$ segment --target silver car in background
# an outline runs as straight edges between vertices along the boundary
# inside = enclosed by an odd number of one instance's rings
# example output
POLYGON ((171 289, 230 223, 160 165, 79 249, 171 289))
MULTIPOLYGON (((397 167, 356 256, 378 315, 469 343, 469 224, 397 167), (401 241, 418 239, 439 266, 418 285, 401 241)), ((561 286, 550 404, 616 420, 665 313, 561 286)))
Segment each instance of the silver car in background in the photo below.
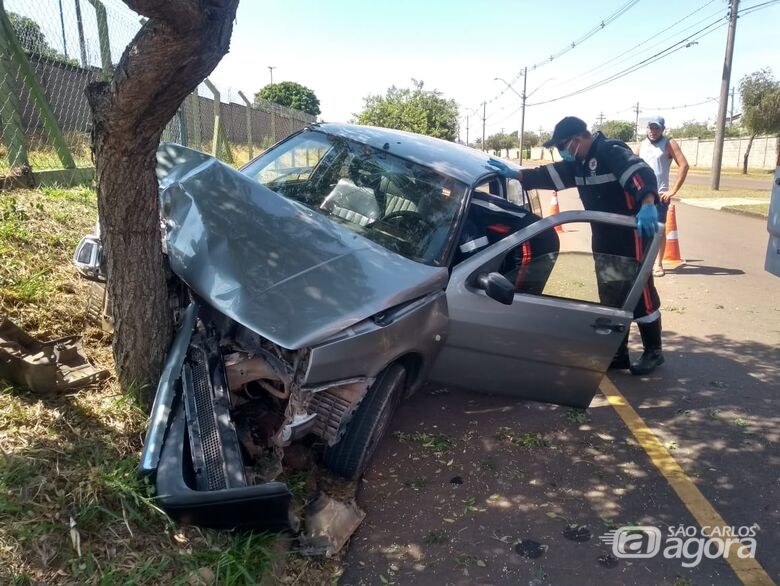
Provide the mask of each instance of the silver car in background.
MULTIPOLYGON (((274 530, 292 526, 289 488, 279 480, 287 448, 300 441, 321 449, 324 463, 335 472, 354 479, 363 473, 399 402, 425 382, 587 408, 626 330, 654 258, 655 240, 642 260, 624 259, 595 263, 589 248, 589 227, 594 221, 633 231, 634 218, 596 212, 567 212, 541 220, 538 199, 515 180, 503 180, 488 164, 489 156, 461 145, 399 131, 350 125, 318 124, 292 135, 238 171, 205 154, 167 143, 157 152, 164 251, 186 294, 177 300, 179 329, 159 383, 141 463, 141 471, 154 476, 161 505, 176 519, 212 527, 261 527, 274 530), (606 268, 625 294, 619 307, 600 304, 594 271, 606 268)), ((85 276, 96 276, 97 251, 76 250, 85 276)), ((83 246, 96 246, 99 241, 91 237, 83 246)))

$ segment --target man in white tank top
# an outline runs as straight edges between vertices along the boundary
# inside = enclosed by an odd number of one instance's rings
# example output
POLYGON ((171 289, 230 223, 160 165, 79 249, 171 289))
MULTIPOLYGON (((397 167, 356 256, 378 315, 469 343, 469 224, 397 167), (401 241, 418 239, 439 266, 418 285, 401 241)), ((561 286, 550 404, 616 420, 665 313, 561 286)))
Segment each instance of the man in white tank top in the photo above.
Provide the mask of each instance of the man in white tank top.
MULTIPOLYGON (((664 136, 665 124, 664 117, 656 116, 649 119, 647 127, 647 137, 640 145, 638 154, 654 171, 658 185, 658 193, 660 201, 658 207, 659 221, 665 225, 669 204, 672 197, 676 195, 683 184, 689 169, 689 165, 677 142, 672 138, 664 136), (673 187, 669 189, 669 171, 673 159, 679 168, 673 187)), ((661 243, 653 276, 660 277, 664 275, 663 262, 666 242, 665 231, 661 230, 660 237, 661 243)))

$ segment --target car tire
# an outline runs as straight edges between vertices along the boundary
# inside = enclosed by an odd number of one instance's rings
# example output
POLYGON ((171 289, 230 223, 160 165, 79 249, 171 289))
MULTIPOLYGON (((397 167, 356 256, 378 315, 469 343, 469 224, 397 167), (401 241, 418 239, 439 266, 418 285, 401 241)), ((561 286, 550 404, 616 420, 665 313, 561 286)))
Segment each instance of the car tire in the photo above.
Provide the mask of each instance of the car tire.
POLYGON ((395 410, 403 395, 406 379, 406 370, 401 364, 393 364, 382 371, 365 396, 347 427, 346 431, 338 443, 326 449, 324 455, 324 463, 332 471, 347 478, 356 479, 363 474, 378 444, 388 427, 395 410))

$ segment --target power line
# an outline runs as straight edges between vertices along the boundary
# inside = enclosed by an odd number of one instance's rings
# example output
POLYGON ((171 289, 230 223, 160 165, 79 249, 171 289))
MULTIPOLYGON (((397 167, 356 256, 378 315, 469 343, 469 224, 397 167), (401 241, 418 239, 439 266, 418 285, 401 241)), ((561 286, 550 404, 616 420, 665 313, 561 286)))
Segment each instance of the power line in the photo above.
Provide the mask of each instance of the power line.
MULTIPOLYGON (((617 80, 669 56, 689 46, 700 39, 726 25, 728 21, 726 17, 721 17, 695 32, 637 63, 595 83, 560 97, 555 98, 531 104, 526 104, 526 107, 542 105, 575 96, 597 88, 617 80)), ((743 16, 779 3, 780 0, 769 0, 759 4, 744 8, 738 11, 738 16, 743 16)), ((520 106, 494 124, 499 124, 518 112, 523 106, 520 106)))
POLYGON ((686 104, 674 106, 656 107, 644 107, 645 110, 665 111, 683 109, 689 108, 706 104, 712 102, 717 103, 719 99, 711 97, 702 101, 690 104, 686 104))
MULTIPOLYGON (((541 61, 525 69, 528 69, 535 70, 549 63, 572 50, 596 34, 614 21, 640 1, 641 0, 630 0, 604 19, 595 27, 565 47, 541 61)), ((487 104, 494 102, 505 94, 523 75, 524 69, 521 69, 508 85, 492 98, 486 101, 487 104)), ((472 113, 476 112, 482 104, 471 109, 472 113)))
MULTIPOLYGON (((621 78, 671 55, 682 49, 692 46, 700 39, 710 34, 728 23, 728 19, 720 18, 706 26, 649 57, 621 71, 595 83, 565 95, 532 104, 526 104, 527 107, 540 105, 554 102, 586 92, 621 78)), ((780 0, 770 0, 757 5, 753 5, 737 12, 738 16, 743 16, 778 3, 780 0)))
POLYGON ((680 31, 659 39, 658 36, 670 31, 686 20, 702 10, 714 2, 716 0, 709 0, 707 3, 686 15, 665 28, 652 34, 652 35, 623 52, 592 68, 573 77, 554 85, 553 87, 559 87, 603 69, 612 63, 619 64, 629 59, 631 54, 637 49, 654 40, 659 41, 647 47, 651 49, 662 44, 670 38, 678 34, 685 32, 710 19, 721 13, 720 8, 717 12, 713 12, 680 31))
POLYGON ((581 94, 621 78, 673 54, 682 49, 689 47, 699 39, 713 32, 726 24, 722 19, 718 19, 687 37, 646 58, 639 62, 588 86, 561 96, 532 104, 527 104, 527 106, 536 106, 554 102, 581 94))

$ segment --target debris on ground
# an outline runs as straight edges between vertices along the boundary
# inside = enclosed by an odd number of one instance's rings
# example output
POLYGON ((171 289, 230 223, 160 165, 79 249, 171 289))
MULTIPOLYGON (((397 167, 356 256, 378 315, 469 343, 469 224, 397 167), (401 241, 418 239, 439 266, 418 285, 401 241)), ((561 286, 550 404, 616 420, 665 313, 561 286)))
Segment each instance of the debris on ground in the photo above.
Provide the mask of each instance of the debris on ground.
POLYGON ((337 553, 349 539, 365 517, 365 512, 360 509, 354 500, 345 503, 335 500, 324 493, 319 493, 306 508, 305 534, 300 537, 301 552, 306 555, 324 555, 330 557, 337 553))
POLYGON ((0 377, 38 393, 47 393, 84 387, 106 379, 109 375, 108 370, 95 367, 86 356, 80 336, 68 336, 47 342, 43 342, 29 335, 4 316, 0 314, 0 377))
POLYGON ((541 557, 545 553, 548 548, 548 546, 529 539, 527 540, 523 540, 515 545, 515 552, 521 556, 526 558, 535 559, 541 557))
POLYGON ((577 542, 586 542, 590 540, 592 536, 591 531, 587 527, 582 525, 570 524, 562 531, 562 535, 567 539, 577 542))
POLYGON ((598 564, 603 567, 608 568, 615 568, 618 564, 618 559, 613 555, 608 553, 600 556, 597 559, 598 564))

